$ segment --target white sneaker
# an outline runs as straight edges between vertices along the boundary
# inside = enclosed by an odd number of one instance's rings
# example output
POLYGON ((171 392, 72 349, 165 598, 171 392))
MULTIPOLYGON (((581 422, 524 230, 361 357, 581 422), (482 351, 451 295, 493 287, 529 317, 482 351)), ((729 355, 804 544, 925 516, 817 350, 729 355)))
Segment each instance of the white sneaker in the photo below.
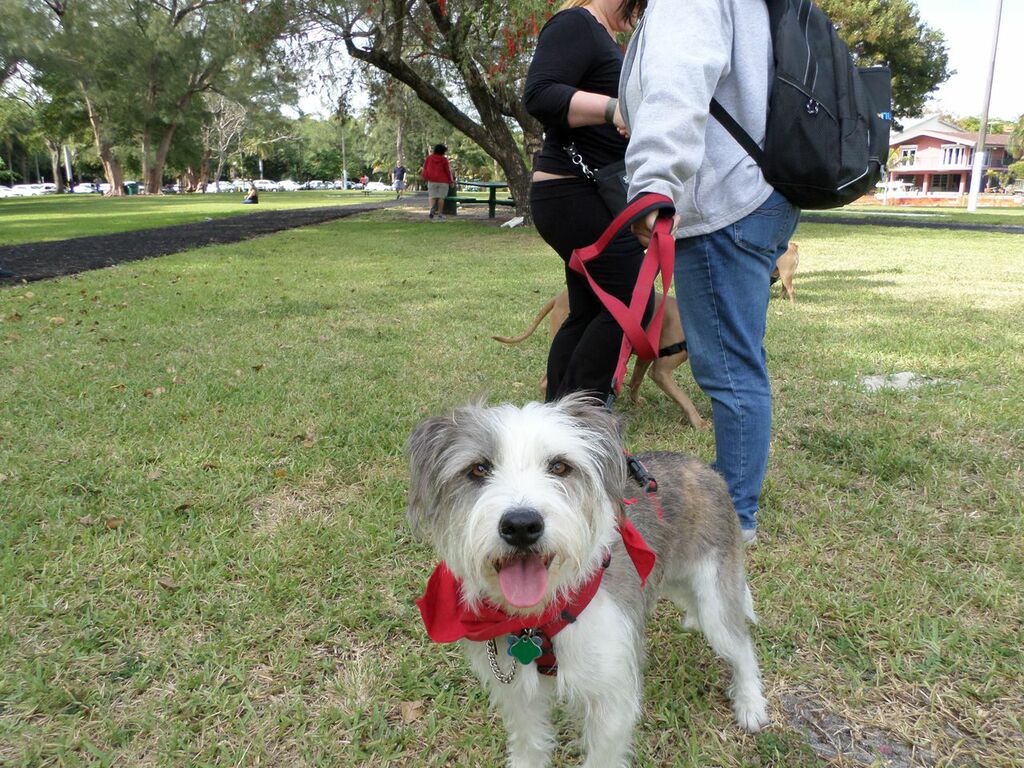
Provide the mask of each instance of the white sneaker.
POLYGON ((438 214, 437 219, 437 220, 441 221, 445 221, 446 219, 445 215, 441 214, 438 214))
POLYGON ((757 545, 757 530, 752 528, 750 529, 741 529, 741 540, 744 547, 752 547, 757 545))

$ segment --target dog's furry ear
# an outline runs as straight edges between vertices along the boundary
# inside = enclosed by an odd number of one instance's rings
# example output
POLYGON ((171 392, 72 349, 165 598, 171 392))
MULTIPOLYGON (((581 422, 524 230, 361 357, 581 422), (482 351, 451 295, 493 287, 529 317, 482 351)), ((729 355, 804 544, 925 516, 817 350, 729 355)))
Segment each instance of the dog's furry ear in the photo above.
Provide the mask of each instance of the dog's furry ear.
POLYGON ((604 484, 604 491, 611 499, 620 499, 625 481, 626 465, 623 456, 623 443, 621 422, 615 414, 605 407, 598 398, 581 394, 572 394, 561 399, 558 404, 575 422, 595 436, 592 444, 601 469, 600 476, 604 484))
POLYGON ((451 414, 444 416, 431 418, 424 421, 415 428, 406 443, 406 449, 410 463, 410 481, 407 508, 407 517, 414 534, 422 534, 425 527, 429 525, 431 510, 436 509, 438 501, 438 489, 434 482, 436 478, 443 450, 448 443, 449 430, 456 426, 451 414))

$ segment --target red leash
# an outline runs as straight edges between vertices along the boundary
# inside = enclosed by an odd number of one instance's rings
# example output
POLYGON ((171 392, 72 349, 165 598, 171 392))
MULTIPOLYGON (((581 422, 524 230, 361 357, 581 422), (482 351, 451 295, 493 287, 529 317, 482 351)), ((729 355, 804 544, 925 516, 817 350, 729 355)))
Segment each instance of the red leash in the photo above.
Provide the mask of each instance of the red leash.
POLYGON ((623 339, 619 357, 611 384, 613 395, 617 395, 621 388, 630 354, 634 349, 639 359, 646 360, 657 358, 664 310, 664 302, 656 311, 647 329, 643 329, 642 318, 658 273, 662 274, 663 290, 667 294, 671 286, 674 267, 674 240, 671 234, 671 218, 674 212, 672 201, 663 195, 647 194, 635 200, 614 219, 596 242, 588 246, 574 250, 569 263, 570 268, 585 276, 595 294, 623 330, 623 339), (654 210, 658 210, 659 214, 628 306, 601 288, 586 269, 586 263, 600 256, 611 242, 634 222, 654 210))

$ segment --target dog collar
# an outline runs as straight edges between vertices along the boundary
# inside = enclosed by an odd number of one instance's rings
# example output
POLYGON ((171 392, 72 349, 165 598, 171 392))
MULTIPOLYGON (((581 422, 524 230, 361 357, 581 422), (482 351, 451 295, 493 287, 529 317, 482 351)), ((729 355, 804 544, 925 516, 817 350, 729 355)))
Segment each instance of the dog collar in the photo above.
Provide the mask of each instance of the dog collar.
MULTIPOLYGON (((429 580, 423 596, 416 601, 428 635, 433 642, 448 643, 463 639, 486 641, 505 635, 521 635, 527 630, 544 629, 544 634, 550 638, 570 623, 584 610, 597 591, 610 560, 609 554, 602 564, 581 587, 560 600, 555 600, 543 613, 528 615, 511 615, 488 601, 484 601, 474 610, 469 608, 462 598, 462 582, 451 573, 443 560, 435 569, 429 580)), ((637 571, 643 588, 657 558, 628 518, 623 517, 618 526, 625 548, 637 571)))

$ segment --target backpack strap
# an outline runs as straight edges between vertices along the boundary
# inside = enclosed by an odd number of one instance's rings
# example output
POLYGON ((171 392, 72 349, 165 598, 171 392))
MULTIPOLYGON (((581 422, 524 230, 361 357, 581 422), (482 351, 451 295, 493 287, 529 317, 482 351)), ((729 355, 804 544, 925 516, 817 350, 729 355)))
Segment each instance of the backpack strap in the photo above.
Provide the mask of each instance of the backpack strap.
POLYGON ((755 161, 759 167, 764 167, 765 156, 762 149, 721 104, 713 97, 710 103, 710 113, 755 161))

